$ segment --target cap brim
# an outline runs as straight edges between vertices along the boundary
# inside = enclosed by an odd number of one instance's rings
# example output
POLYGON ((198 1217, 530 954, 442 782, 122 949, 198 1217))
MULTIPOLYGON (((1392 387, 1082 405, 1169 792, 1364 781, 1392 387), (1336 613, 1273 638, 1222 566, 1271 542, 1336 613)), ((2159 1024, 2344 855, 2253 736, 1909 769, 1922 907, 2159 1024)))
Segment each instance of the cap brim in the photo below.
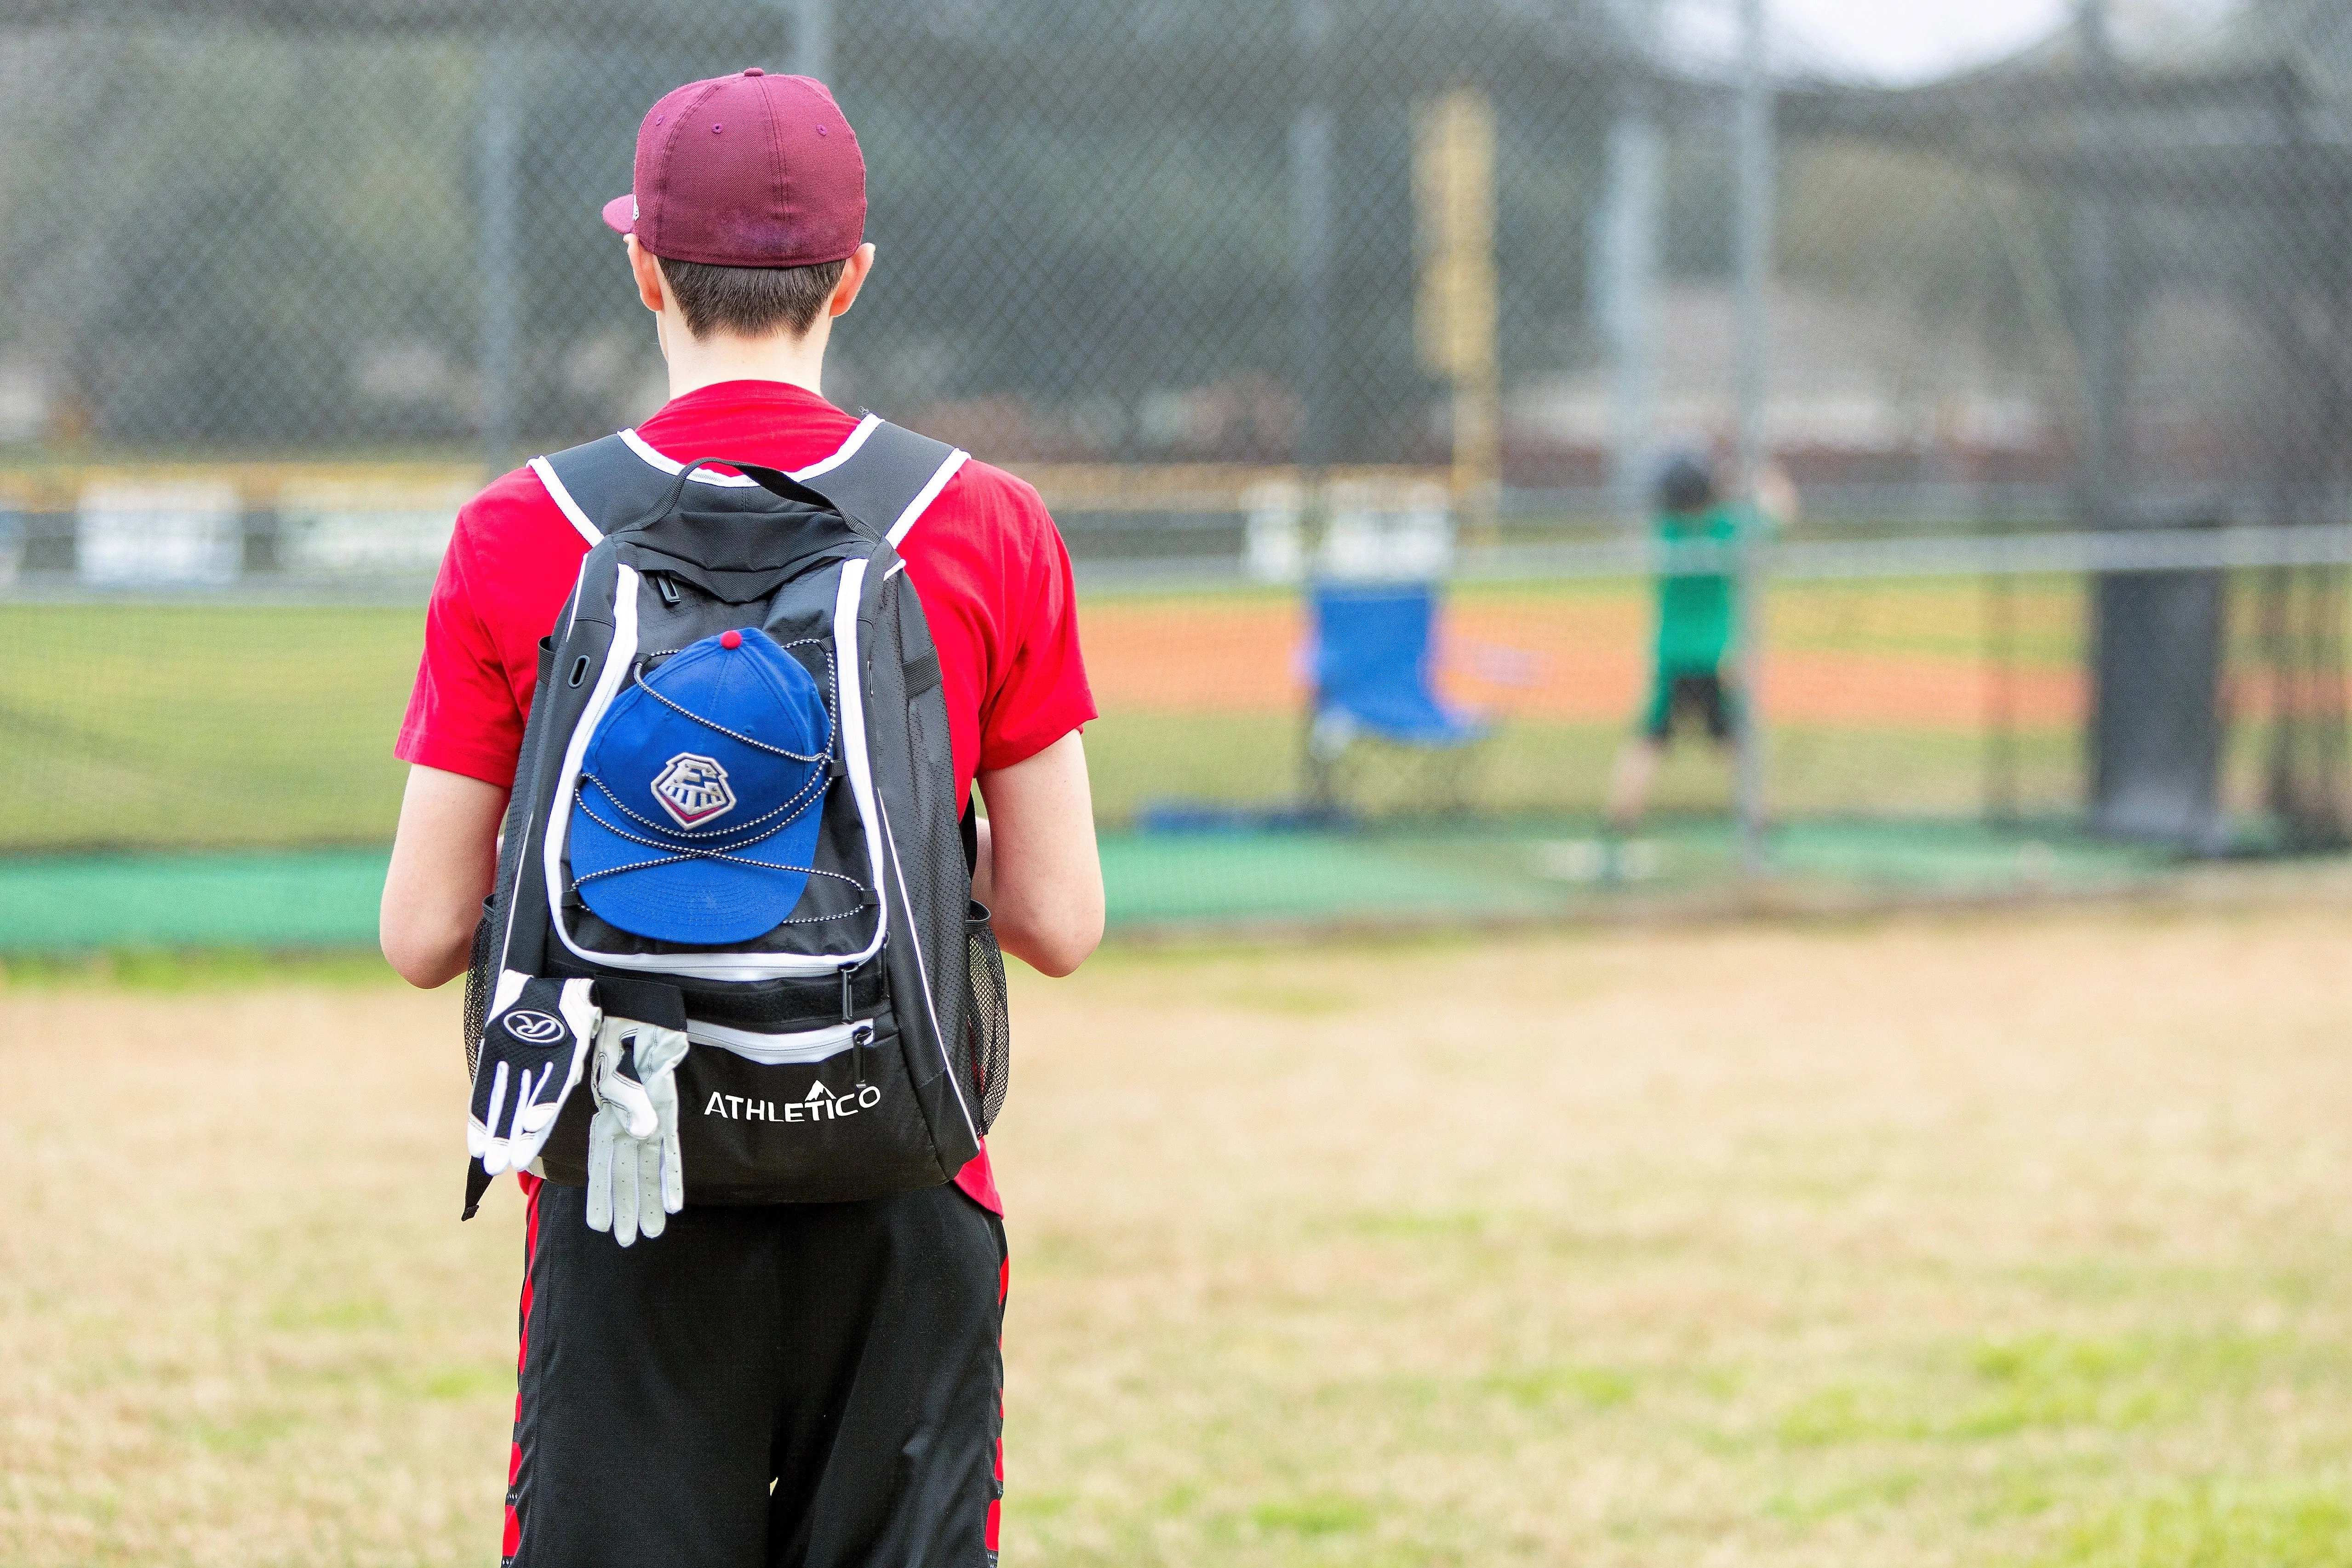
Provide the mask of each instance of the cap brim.
POLYGON ((605 204, 602 210, 603 221, 617 233, 625 236, 633 233, 635 221, 635 206, 634 195, 625 195, 605 204))
MULTIPOLYGON (((567 847, 572 876, 588 908, 609 924, 640 937, 696 946, 744 942, 772 931, 790 917, 809 879, 806 874, 700 858, 674 860, 627 871, 614 868, 661 858, 661 851, 615 834, 574 803, 567 847)), ((740 851, 745 858, 790 866, 810 866, 823 821, 819 805, 775 834, 740 851)))

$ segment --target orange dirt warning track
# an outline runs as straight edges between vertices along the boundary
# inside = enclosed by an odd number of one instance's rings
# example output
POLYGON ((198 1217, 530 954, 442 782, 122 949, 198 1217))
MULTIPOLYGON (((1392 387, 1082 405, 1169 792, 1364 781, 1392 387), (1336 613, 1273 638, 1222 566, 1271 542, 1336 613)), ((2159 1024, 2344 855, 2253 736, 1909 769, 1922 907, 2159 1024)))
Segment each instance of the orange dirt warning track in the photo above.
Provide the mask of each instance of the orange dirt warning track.
MULTIPOLYGON (((1104 711, 1291 714, 1302 706, 1305 617, 1295 604, 1160 604, 1087 605, 1082 619, 1086 661, 1097 702, 1104 711)), ((1447 612, 1442 684, 1458 701, 1497 714, 1566 722, 1621 722, 1641 698, 1648 674, 1647 611, 1639 605, 1557 602, 1541 604, 1473 603, 1447 612)), ((1995 689, 2000 673, 1983 659, 1931 654, 1794 649, 1767 656, 1766 706, 1775 721, 1834 727, 1971 730, 1985 724, 1999 697, 2014 723, 2031 728, 2076 724, 2084 710, 2084 681, 2073 670, 2031 668, 2008 672, 2005 696, 1995 689)))

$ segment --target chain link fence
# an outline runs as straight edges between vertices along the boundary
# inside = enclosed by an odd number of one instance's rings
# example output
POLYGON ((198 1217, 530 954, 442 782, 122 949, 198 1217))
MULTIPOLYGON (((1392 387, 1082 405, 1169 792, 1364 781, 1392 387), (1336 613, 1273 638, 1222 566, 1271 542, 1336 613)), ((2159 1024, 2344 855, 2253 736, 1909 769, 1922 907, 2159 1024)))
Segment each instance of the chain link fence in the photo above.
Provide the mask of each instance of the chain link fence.
MULTIPOLYGON (((1780 46, 1745 122, 1733 0, 0 0, 0 250, 15 307, 0 319, 0 847, 53 848, 381 840, 398 775, 384 755, 415 650, 415 601, 458 503, 488 470, 642 418, 664 397, 660 361, 598 206, 628 187, 635 121, 667 87, 749 65, 812 68, 834 84, 866 149, 878 276, 836 336, 828 394, 955 441, 1041 485, 1079 560, 1102 721, 1090 739, 1108 827, 1288 823, 1319 787, 1307 665, 1317 579, 1408 575, 1446 581, 1431 689, 1481 721, 1458 769, 1407 754, 1354 771, 1353 819, 1519 834, 1501 857, 1541 881, 1580 878, 1621 740, 1644 696, 1654 573, 1753 570, 1749 817, 1790 855, 1840 822, 1998 826, 1996 863, 2086 826, 2176 847, 2332 846, 2344 837, 2346 461, 2352 437, 2352 31, 2319 0, 2248 0, 2193 26, 2085 0, 2073 26, 1998 65, 1900 90, 1831 79, 1780 46), (1733 494, 1768 459, 1794 480, 1802 520, 1719 558, 1646 550, 1650 466, 1676 447, 1711 454, 1733 494), (268 618, 334 611, 340 647, 321 664, 268 618)), ((1684 747, 1661 783, 1660 855, 1715 876, 1728 863, 1675 837, 1731 805, 1731 772, 1684 747)))
MULTIPOLYGON (((856 6, 831 26, 832 76, 871 158, 872 224, 889 280, 842 334, 837 395, 928 419, 1012 460, 1287 462, 1309 441, 1330 461, 1440 460, 1413 345, 1414 261, 1409 127, 1416 100, 1469 80, 1493 94, 1504 129, 1499 255, 1510 375, 1538 376, 1573 352, 1584 272, 1577 241, 1610 91, 1569 8, 1461 18, 1432 5, 1330 6, 901 4, 856 6), (1315 192, 1294 190, 1302 147, 1315 192)), ((75 5, 72 22, 14 29, 5 180, 17 211, 39 215, 6 242, 33 292, 6 333, 21 438, 285 455, 419 447, 469 456, 572 441, 639 416, 658 394, 658 363, 597 205, 627 186, 636 119, 667 85, 751 63, 796 64, 803 6, 729 4, 604 5, 75 5), (50 99, 39 88, 105 62, 104 93, 50 99)))

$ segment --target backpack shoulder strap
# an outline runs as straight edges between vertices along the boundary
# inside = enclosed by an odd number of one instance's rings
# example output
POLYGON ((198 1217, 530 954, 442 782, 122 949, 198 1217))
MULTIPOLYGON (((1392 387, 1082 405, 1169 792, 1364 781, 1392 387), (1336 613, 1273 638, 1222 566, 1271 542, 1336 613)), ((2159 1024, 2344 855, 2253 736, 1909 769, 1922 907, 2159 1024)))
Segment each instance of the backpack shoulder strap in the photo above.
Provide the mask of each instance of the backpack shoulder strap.
POLYGON ((856 435, 832 458, 790 476, 796 481, 819 494, 856 524, 897 547, 969 457, 966 452, 868 415, 856 435))
POLYGON ((530 460, 530 467, 567 520, 593 548, 609 531, 604 520, 634 520, 656 500, 672 477, 646 464, 631 447, 627 431, 530 460))
MULTIPOLYGON (((855 524, 896 546, 968 458, 969 454, 869 415, 835 455, 786 477, 822 497, 855 524)), ((643 520, 672 489, 682 466, 656 452, 630 429, 549 456, 532 458, 530 466, 568 521, 593 547, 613 531, 643 520)), ((730 489, 758 489, 758 480, 698 470, 693 482, 730 489)))

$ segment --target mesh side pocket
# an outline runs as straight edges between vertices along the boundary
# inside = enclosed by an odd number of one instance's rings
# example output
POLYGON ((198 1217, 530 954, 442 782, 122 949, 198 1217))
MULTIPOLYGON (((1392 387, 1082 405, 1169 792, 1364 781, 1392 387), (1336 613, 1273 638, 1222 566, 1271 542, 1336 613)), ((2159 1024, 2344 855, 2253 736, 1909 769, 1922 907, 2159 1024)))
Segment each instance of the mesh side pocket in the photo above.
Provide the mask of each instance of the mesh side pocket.
POLYGON ((486 899, 474 937, 466 984, 462 1026, 467 1075, 470 1082, 476 1069, 493 987, 498 953, 498 932, 492 910, 492 900, 486 899))
POLYGON ((1010 1055, 1010 1020, 1003 955, 992 928, 989 910, 976 901, 970 903, 966 923, 968 993, 965 1019, 967 1068, 978 1130, 984 1135, 992 1125, 1004 1102, 1009 1082, 1010 1055))

